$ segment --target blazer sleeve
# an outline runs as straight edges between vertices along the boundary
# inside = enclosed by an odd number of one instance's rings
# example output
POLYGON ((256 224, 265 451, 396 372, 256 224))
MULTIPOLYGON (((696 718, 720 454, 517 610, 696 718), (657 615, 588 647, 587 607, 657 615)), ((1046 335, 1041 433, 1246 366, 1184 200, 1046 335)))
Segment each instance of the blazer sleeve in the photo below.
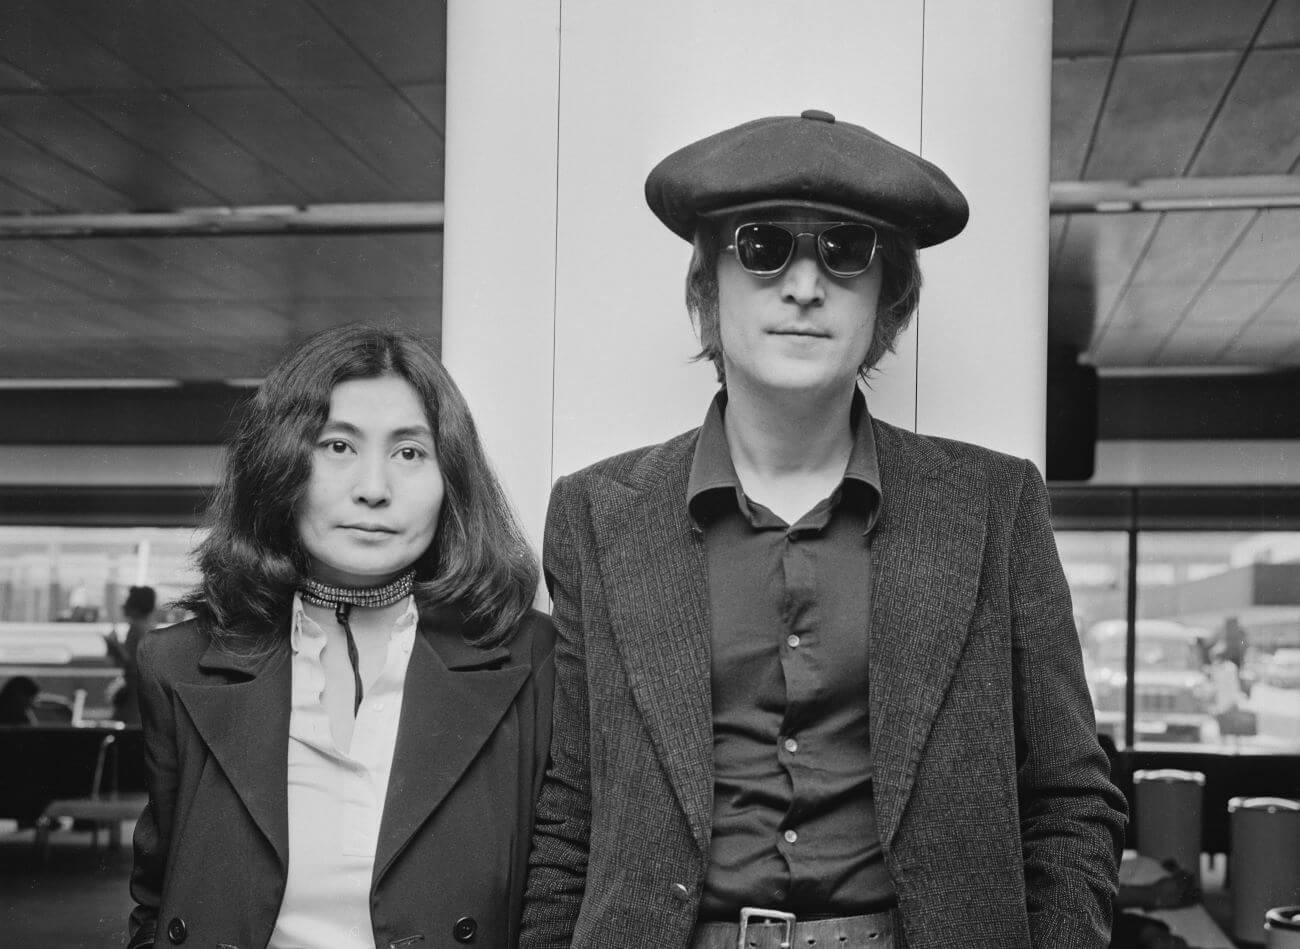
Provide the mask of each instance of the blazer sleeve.
POLYGON ((140 678, 140 703, 144 740, 148 802, 136 826, 134 837, 134 862, 130 882, 130 893, 136 903, 129 916, 129 949, 153 945, 170 843, 177 788, 177 761, 174 712, 171 689, 164 681, 155 664, 157 640, 151 635, 143 638, 137 656, 140 678))
POLYGON ((550 764, 544 777, 536 809, 529 874, 519 949, 570 946, 585 889, 590 833, 590 764, 587 690, 585 676, 580 544, 585 533, 577 529, 572 479, 562 477, 553 488, 545 527, 543 564, 558 638, 555 653, 556 684, 554 701, 550 764))
POLYGON ((1010 585, 1019 799, 1027 905, 1033 947, 1104 947, 1109 945, 1113 899, 1126 820, 1126 801, 1110 780, 1108 760, 1097 742, 1094 715, 1084 676, 1080 646, 1072 612, 1070 594, 1055 545, 1045 484, 1031 463, 1022 462, 1026 468, 1012 535, 1010 585))

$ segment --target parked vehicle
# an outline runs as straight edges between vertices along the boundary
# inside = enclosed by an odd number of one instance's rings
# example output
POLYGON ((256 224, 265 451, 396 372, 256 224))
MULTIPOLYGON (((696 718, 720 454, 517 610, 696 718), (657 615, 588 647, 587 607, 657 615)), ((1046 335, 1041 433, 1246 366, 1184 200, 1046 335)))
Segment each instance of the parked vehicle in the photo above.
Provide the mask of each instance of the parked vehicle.
MULTIPOLYGON (((1142 742, 1199 742, 1217 739, 1217 725, 1214 718, 1215 690, 1206 660, 1204 644, 1213 637, 1208 631, 1167 620, 1137 620, 1135 662, 1135 737, 1142 742)), ((1126 676, 1126 620, 1107 620, 1094 624, 1083 637, 1086 673, 1097 716, 1098 731, 1118 741, 1123 734, 1126 676)))

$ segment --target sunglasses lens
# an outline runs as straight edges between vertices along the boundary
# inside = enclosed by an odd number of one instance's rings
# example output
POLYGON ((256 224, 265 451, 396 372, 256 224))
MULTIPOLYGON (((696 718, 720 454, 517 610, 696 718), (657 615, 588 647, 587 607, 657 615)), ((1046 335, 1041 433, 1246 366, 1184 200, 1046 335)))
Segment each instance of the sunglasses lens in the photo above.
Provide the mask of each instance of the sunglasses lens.
POLYGON ((753 223, 741 226, 735 234, 735 247, 738 261, 745 270, 757 274, 772 274, 780 271, 789 259, 794 241, 793 235, 782 227, 765 223, 753 223))
POLYGON ((819 251, 825 267, 835 275, 850 276, 865 271, 872 261, 877 241, 876 231, 870 225, 854 223, 834 225, 823 231, 818 238, 819 251))

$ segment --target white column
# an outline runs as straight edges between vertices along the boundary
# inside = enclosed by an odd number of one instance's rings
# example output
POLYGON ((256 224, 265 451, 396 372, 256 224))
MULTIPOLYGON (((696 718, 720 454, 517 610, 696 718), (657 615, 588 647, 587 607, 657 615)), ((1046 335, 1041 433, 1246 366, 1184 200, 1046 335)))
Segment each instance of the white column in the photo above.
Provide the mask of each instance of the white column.
POLYGON ((552 408, 556 246, 556 161, 559 82, 560 0, 512 0, 508 3, 453 0, 448 4, 446 157, 442 350, 444 362, 467 397, 490 458, 533 539, 538 545, 552 474, 552 408))
POLYGON ((939 163, 965 191, 971 206, 971 220, 961 236, 922 255, 925 280, 918 332, 917 427, 919 431, 972 441, 1032 459, 1042 468, 1045 455, 1051 5, 1043 0, 991 0, 977 5, 957 0, 926 0, 922 155, 939 163))

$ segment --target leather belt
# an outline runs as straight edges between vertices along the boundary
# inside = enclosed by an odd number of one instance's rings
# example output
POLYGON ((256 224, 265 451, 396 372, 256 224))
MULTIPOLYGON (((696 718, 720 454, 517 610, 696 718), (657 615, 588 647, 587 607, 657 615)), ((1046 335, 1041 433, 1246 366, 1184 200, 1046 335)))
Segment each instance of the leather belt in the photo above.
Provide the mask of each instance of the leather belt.
POLYGON ((808 949, 815 946, 824 949, 894 949, 895 911, 891 910, 865 915, 813 920, 798 920, 794 914, 746 906, 742 911, 738 922, 710 922, 697 925, 691 944, 691 949, 808 949))

